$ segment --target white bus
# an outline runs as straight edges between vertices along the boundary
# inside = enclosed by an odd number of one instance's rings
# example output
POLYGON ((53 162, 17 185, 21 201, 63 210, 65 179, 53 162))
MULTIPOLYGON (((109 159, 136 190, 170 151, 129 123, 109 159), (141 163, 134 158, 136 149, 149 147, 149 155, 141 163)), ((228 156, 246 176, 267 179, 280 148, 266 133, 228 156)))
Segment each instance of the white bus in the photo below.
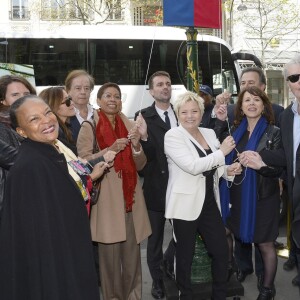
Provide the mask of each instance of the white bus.
MULTIPOLYGON (((128 117, 132 118, 135 112, 151 104, 153 100, 148 92, 147 81, 151 74, 159 70, 164 70, 170 73, 173 87, 173 99, 180 93, 185 92, 186 46, 186 40, 185 29, 169 27, 155 27, 104 25, 93 26, 87 25, 71 25, 62 27, 54 32, 31 32, 27 33, 9 32, 0 32, 0 63, 8 63, 33 65, 36 85, 38 91, 48 86, 63 85, 68 72, 75 69, 85 69, 95 78, 96 86, 92 94, 91 103, 95 105, 95 96, 99 87, 106 82, 114 82, 120 85, 122 93, 123 111, 128 117)), ((238 76, 229 45, 224 41, 216 37, 204 35, 198 35, 199 71, 200 83, 208 85, 213 89, 215 96, 226 89, 234 95, 239 92, 238 76)))

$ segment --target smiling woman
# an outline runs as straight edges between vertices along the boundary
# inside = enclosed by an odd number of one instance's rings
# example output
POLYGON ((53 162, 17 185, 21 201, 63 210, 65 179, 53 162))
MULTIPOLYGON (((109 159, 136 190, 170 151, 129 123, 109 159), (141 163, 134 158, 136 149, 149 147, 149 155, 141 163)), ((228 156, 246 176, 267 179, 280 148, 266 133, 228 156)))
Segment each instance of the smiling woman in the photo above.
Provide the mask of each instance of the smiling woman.
POLYGON ((164 148, 168 163, 169 177, 166 195, 166 206, 165 217, 172 220, 176 245, 176 280, 180 293, 180 298, 189 299, 193 298, 191 279, 191 269, 197 234, 200 234, 212 258, 212 299, 225 300, 226 294, 228 259, 228 250, 225 232, 220 212, 220 198, 218 186, 219 179, 221 176, 233 181, 233 175, 241 173, 240 163, 234 163, 229 166, 224 166, 225 157, 235 146, 232 136, 225 139, 221 145, 217 139, 215 132, 211 129, 199 127, 204 110, 203 99, 193 92, 187 92, 177 97, 174 107, 180 126, 171 128, 165 135, 164 142, 164 148))
POLYGON ((76 144, 72 136, 72 134, 70 122, 70 118, 76 114, 72 99, 67 93, 63 86, 55 86, 54 87, 50 87, 43 90, 39 95, 49 106, 56 115, 58 120, 59 126, 59 132, 58 139, 74 152, 77 156, 77 151, 76 144))
POLYGON ((93 159, 102 155, 109 150, 117 152, 113 168, 104 177, 101 184, 101 191, 98 202, 91 209, 91 228, 93 241, 98 242, 100 272, 102 293, 104 299, 142 299, 142 282, 140 248, 140 242, 151 234, 151 230, 142 190, 138 178, 137 171, 144 167, 146 158, 139 141, 140 136, 137 132, 137 128, 134 122, 128 119, 121 111, 122 105, 120 87, 115 83, 106 83, 98 90, 97 99, 100 110, 94 112, 96 139, 100 149, 99 153, 93 153, 93 147, 95 136, 89 124, 83 123, 78 136, 77 145, 79 155, 86 159, 93 159))
MULTIPOLYGON (((88 216, 85 204, 89 199, 89 193, 84 183, 83 176, 87 177, 86 173, 80 175, 72 166, 77 162, 77 157, 70 150, 57 140, 58 132, 58 125, 57 118, 46 103, 39 97, 30 95, 18 99, 11 107, 11 120, 18 133, 24 137, 24 141, 20 147, 18 156, 8 175, 0 234, 0 269, 6 272, 0 272, 0 287, 2 299, 13 300, 29 299, 36 300, 56 299, 77 300, 87 299, 99 300, 99 292, 93 258, 88 216)), ((103 162, 95 166, 89 178, 98 179, 108 165, 103 162)))

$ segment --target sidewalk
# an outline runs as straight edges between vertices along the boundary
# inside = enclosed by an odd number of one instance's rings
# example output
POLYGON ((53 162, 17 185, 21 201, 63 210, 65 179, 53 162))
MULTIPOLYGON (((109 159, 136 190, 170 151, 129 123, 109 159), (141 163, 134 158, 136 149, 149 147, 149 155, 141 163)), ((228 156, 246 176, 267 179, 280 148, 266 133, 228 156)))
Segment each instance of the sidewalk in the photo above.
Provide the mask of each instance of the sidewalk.
MULTIPOLYGON (((275 282, 276 291, 277 291, 275 299, 278 300, 296 300, 300 299, 299 288, 292 285, 291 281, 297 274, 295 269, 288 272, 283 270, 283 263, 287 260, 278 256, 278 267, 275 282)), ((151 295, 151 291, 152 281, 148 268, 146 258, 146 241, 141 246, 142 265, 143 277, 143 300, 155 300, 151 295)), ((255 300, 258 295, 256 276, 253 274, 249 275, 243 283, 244 289, 244 296, 239 298, 242 300, 255 300)), ((168 222, 166 222, 165 235, 165 239, 164 246, 166 246, 171 238, 171 227, 168 222)), ((278 241, 282 242, 286 245, 286 237, 279 237, 278 241)))

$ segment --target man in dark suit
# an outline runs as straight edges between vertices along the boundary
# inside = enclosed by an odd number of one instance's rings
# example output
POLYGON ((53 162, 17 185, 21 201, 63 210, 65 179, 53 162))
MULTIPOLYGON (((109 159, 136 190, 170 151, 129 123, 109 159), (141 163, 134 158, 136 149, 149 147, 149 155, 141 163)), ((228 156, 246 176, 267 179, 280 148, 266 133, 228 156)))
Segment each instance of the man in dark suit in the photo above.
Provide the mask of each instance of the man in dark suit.
POLYGON ((291 233, 295 246, 296 259, 298 267, 298 275, 293 280, 293 284, 299 285, 300 281, 300 145, 300 81, 300 54, 298 54, 286 64, 283 70, 283 74, 293 95, 295 96, 295 100, 284 111, 281 116, 281 120, 280 124, 283 149, 276 151, 271 151, 263 150, 260 154, 267 165, 273 165, 286 166, 288 191, 291 210, 291 233))
MULTIPOLYGON (((236 239, 235 242, 234 256, 238 267, 237 277, 238 281, 243 282, 248 275, 252 273, 254 269, 252 261, 252 244, 248 244, 242 243, 236 239)), ((264 74, 263 70, 257 67, 250 67, 242 70, 240 78, 240 89, 242 90, 250 86, 256 86, 264 91, 266 88, 266 78, 264 74)), ((263 280, 263 265, 261 255, 256 246, 255 248, 255 271, 258 281, 258 289, 263 280)), ((284 108, 277 104, 272 104, 272 106, 275 118, 275 125, 279 123, 279 115, 283 112, 284 108)), ((229 124, 232 125, 234 120, 234 112, 236 105, 234 104, 229 104, 227 108, 228 120, 229 124)), ((230 94, 225 92, 224 94, 218 95, 216 101, 219 103, 229 103, 230 94)))
POLYGON ((169 74, 164 71, 158 71, 151 75, 149 79, 149 91, 154 99, 154 103, 140 112, 147 125, 147 134, 141 137, 141 143, 144 151, 147 157, 147 163, 142 172, 144 178, 143 189, 153 234, 148 238, 147 249, 147 261, 151 276, 153 280, 151 294, 156 299, 160 299, 164 297, 163 274, 161 267, 164 264, 168 276, 174 277, 173 263, 176 248, 172 239, 167 250, 163 255, 162 247, 163 243, 165 219, 165 201, 168 178, 168 169, 167 160, 164 151, 164 134, 172 127, 177 126, 177 119, 170 103, 171 95, 171 79, 169 74))

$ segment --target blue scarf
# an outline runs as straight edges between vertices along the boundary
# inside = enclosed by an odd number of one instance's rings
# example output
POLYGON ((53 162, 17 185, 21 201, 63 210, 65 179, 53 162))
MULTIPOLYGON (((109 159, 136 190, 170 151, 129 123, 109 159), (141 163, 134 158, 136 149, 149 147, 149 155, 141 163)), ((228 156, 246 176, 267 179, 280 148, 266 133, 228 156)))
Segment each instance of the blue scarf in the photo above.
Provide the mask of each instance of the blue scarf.
MULTIPOLYGON (((255 227, 256 215, 257 188, 256 175, 256 171, 247 167, 245 180, 242 182, 241 205, 240 232, 239 238, 246 243, 251 243, 253 240, 255 227)), ((251 136, 244 150, 256 150, 258 144, 268 125, 266 119, 262 116, 257 123, 251 136)), ((230 200, 230 192, 226 180, 222 180, 220 186, 221 209, 222 213, 222 217, 225 224, 227 219, 230 214, 230 210, 229 206, 230 200)), ((237 145, 247 130, 248 123, 246 117, 244 117, 241 123, 232 135, 237 145)), ((225 158, 226 165, 232 164, 235 150, 232 150, 225 158)))

